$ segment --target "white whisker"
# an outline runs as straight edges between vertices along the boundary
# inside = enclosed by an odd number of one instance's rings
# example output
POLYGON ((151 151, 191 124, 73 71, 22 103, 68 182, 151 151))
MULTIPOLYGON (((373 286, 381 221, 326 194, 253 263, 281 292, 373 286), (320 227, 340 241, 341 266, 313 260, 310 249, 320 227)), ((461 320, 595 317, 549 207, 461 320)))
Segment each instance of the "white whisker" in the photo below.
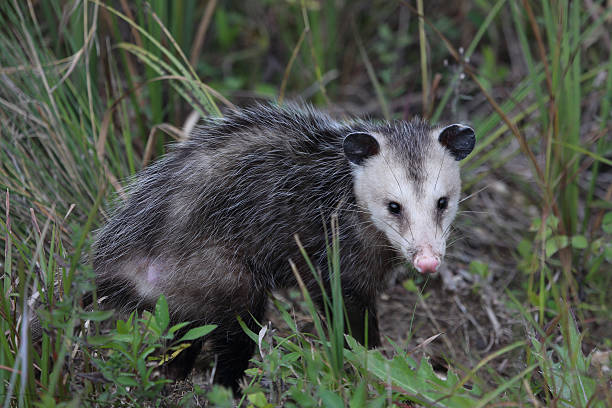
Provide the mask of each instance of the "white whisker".
POLYGON ((486 189, 490 187, 490 185, 487 185, 482 188, 471 194, 465 197, 459 201, 459 204, 469 199, 478 194, 486 189))

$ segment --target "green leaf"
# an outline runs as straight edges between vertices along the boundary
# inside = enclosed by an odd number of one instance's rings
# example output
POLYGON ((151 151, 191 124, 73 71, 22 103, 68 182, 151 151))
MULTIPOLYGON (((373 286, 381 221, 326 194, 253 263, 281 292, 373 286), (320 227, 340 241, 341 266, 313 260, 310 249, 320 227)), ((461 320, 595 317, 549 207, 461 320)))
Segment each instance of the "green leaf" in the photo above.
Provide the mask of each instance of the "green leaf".
POLYGON ((285 365, 289 365, 291 363, 296 361, 300 358, 301 354, 297 352, 292 352, 282 355, 281 360, 285 365))
POLYGON ((549 239, 546 243, 546 258, 550 257, 556 253, 560 249, 565 248, 568 244, 568 240, 567 236, 559 235, 560 236, 555 236, 549 239))
POLYGON ((146 381, 147 380, 146 375, 147 371, 146 362, 144 358, 139 358, 136 362, 136 366, 137 370, 140 375, 142 380, 146 381))
POLYGON ((263 392, 260 391, 255 393, 247 395, 247 399, 254 405, 259 408, 263 408, 267 406, 269 404, 268 403, 265 396, 263 392))
POLYGON ((533 243, 530 240, 524 239, 519 242, 517 249, 520 256, 524 259, 529 258, 527 257, 531 256, 533 243))
POLYGON ((361 382, 354 391, 349 403, 349 408, 360 408, 365 406, 366 396, 367 398, 366 384, 365 382, 361 382))
POLYGON ((535 218, 532 222, 529 228, 529 231, 538 231, 541 225, 541 219, 539 218, 535 218))
POLYGON ((172 326, 168 331, 171 334, 173 334, 182 328, 188 325, 189 325, 190 322, 182 322, 178 324, 172 326))
POLYGON ((302 384, 299 384, 290 388, 289 394, 294 401, 298 403, 298 406, 303 407, 313 407, 317 406, 317 401, 310 395, 303 390, 302 384))
POLYGON ((152 345, 143 350, 140 354, 140 357, 144 359, 145 358, 146 358, 160 346, 152 345))
POLYGON ((116 377, 115 381, 120 384, 126 386, 138 386, 138 382, 131 376, 129 376, 125 374, 116 377))
POLYGON ((112 336, 113 341, 116 341, 126 343, 132 343, 136 337, 134 334, 129 333, 125 334, 121 333, 116 333, 112 334, 112 336))
POLYGON ((225 408, 229 408, 233 407, 233 396, 230 390, 220 386, 215 385, 211 391, 206 394, 207 399, 211 406, 225 408))
POLYGON ((180 342, 192 340, 200 338, 208 334, 214 330, 218 325, 206 325, 190 329, 179 341, 180 342))
POLYGON ((405 289, 411 292, 416 293, 420 290, 419 289, 416 285, 413 279, 407 279, 402 284, 405 289))
POLYGON ((550 226, 553 230, 557 230, 559 222, 558 218, 557 217, 553 215, 549 215, 547 219, 547 225, 550 226))
POLYGON ((574 235, 576 236, 572 236, 571 241, 572 247, 576 248, 577 249, 585 249, 588 245, 587 239, 584 236, 580 235, 574 235))
POLYGON ((88 345, 93 346, 101 346, 106 344, 112 341, 110 337, 105 335, 100 335, 96 336, 88 336, 86 340, 88 345))
POLYGON ((385 405, 386 399, 387 398, 383 395, 368 402, 367 407, 370 408, 383 408, 385 405))
POLYGON ((344 408, 344 403, 341 397, 335 393, 329 390, 325 389, 320 389, 318 393, 322 401, 324 407, 339 408, 344 408))
POLYGON ((413 369, 407 359, 400 355, 396 355, 392 360, 388 360, 377 350, 367 350, 347 336, 347 342, 353 351, 345 350, 347 360, 360 369, 365 369, 386 384, 390 382, 401 388, 408 395, 412 395, 411 400, 423 405, 430 405, 436 402, 442 407, 450 407, 457 408, 474 406, 476 400, 465 390, 457 389, 451 397, 445 397, 443 404, 440 397, 448 394, 448 390, 457 382, 456 376, 451 376, 450 380, 441 380, 434 372, 428 359, 422 358, 417 368, 413 369), (363 357, 367 352, 367 360, 363 357))
POLYGON ((160 327, 155 317, 146 320, 145 319, 141 320, 142 325, 148 329, 148 333, 147 334, 152 336, 152 337, 156 339, 160 337, 163 331, 160 327))
POLYGON ((112 310, 98 310, 96 311, 85 312, 80 316, 85 320, 98 321, 102 321, 106 320, 111 317, 114 313, 114 311, 112 310))
POLYGON ((159 298, 156 304, 155 309, 155 319, 159 328, 161 332, 165 331, 169 324, 169 316, 168 305, 164 295, 162 294, 159 298))

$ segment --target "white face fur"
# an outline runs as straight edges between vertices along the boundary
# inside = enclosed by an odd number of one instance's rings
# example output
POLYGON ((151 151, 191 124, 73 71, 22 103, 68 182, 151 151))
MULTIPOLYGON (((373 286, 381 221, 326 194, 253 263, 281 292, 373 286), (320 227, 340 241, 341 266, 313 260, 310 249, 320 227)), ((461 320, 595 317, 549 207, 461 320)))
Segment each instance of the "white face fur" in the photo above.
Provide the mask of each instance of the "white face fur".
POLYGON ((425 159, 422 164, 422 180, 418 184, 411 178, 405 166, 387 145, 386 139, 380 135, 371 134, 378 143, 378 152, 370 155, 359 164, 353 166, 354 190, 359 206, 367 210, 374 225, 385 234, 388 240, 420 273, 435 273, 444 256, 450 227, 457 211, 461 187, 458 161, 449 148, 443 146, 437 139, 443 130, 439 128, 431 131, 433 142, 427 150, 425 159))

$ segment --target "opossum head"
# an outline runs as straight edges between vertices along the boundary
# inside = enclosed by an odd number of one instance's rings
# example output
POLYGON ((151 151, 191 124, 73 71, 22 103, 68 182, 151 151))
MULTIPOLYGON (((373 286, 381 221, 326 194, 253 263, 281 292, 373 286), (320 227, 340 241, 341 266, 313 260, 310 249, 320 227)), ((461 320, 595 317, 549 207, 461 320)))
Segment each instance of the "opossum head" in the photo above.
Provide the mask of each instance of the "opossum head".
POLYGON ((437 270, 444 256, 451 223, 456 215, 460 193, 459 161, 465 158, 473 149, 475 142, 475 132, 467 126, 455 124, 442 128, 432 128, 423 121, 400 122, 363 131, 348 133, 343 142, 344 152, 352 167, 355 196, 359 207, 368 214, 376 228, 383 232, 390 243, 421 273, 432 273, 437 270))

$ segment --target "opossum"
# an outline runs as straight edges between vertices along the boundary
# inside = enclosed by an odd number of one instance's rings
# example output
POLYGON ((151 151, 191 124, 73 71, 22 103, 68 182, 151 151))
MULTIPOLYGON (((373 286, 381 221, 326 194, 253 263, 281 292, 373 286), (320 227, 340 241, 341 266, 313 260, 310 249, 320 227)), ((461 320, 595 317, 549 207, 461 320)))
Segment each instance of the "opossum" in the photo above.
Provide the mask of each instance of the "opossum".
MULTIPOLYGON (((210 336, 217 359, 215 381, 235 389, 254 351, 254 344, 236 321, 238 316, 254 331, 263 318, 269 291, 296 283, 288 260, 292 260, 320 308, 323 300, 317 283, 306 265, 294 238, 296 234, 323 278, 328 281, 327 241, 330 237, 329 221, 337 216, 339 228, 341 284, 351 332, 357 340, 373 348, 380 344, 375 300, 388 272, 404 258, 423 274, 434 273, 442 262, 448 230, 457 210, 461 187, 458 162, 472 152, 476 136, 470 127, 460 124, 437 128, 422 120, 379 122, 356 120, 339 122, 307 105, 265 105, 233 110, 221 118, 208 119, 194 128, 187 139, 175 145, 166 156, 143 170, 128 187, 128 197, 99 232, 95 243, 94 264, 100 295, 107 296, 110 304, 127 309, 152 307, 161 293, 166 296, 173 322, 189 321, 193 324, 218 324, 210 336)), ((201 346, 198 342, 174 362, 182 376, 189 374, 201 346)))

